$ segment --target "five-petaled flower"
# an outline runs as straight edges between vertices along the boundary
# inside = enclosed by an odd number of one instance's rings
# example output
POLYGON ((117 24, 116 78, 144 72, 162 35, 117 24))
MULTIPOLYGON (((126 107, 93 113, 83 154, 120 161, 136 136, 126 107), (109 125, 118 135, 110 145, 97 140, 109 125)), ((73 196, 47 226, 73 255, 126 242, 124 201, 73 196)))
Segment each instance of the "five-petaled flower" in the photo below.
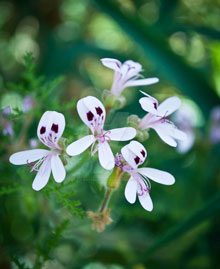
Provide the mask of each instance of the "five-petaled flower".
POLYGON ((180 99, 176 96, 168 98, 159 105, 158 101, 154 98, 146 93, 142 92, 145 96, 139 100, 141 106, 148 114, 140 120, 139 128, 144 130, 151 128, 155 130, 159 136, 164 142, 173 147, 178 146, 176 140, 184 141, 183 140, 187 139, 186 134, 178 129, 171 121, 166 118, 180 107, 181 103, 180 99))
POLYGON ((150 179, 158 183, 166 185, 170 185, 174 184, 175 180, 173 176, 170 173, 156 169, 152 168, 138 168, 139 165, 143 164, 147 156, 147 152, 143 145, 136 141, 131 141, 128 145, 124 146, 121 150, 121 154, 117 158, 117 165, 125 172, 130 173, 130 178, 127 183, 125 190, 125 196, 128 202, 133 204, 136 200, 137 195, 142 206, 145 210, 152 211, 153 207, 153 204, 151 199, 150 194, 151 185, 149 179, 150 179), (120 158, 120 163, 118 162, 120 158))
POLYGON ((62 150, 58 142, 62 135, 65 127, 65 119, 63 114, 53 111, 48 111, 43 114, 41 118, 38 126, 37 133, 38 137, 43 144, 50 148, 50 150, 42 149, 35 149, 18 152, 11 155, 9 160, 13 164, 17 165, 21 165, 26 164, 32 166, 31 171, 38 171, 32 185, 33 189, 37 191, 41 190, 48 182, 52 170, 52 173, 54 178, 57 183, 61 183, 65 179, 66 173, 64 166, 59 156, 62 150))
POLYGON ((101 166, 107 170, 111 170, 115 165, 114 158, 113 154, 109 145, 110 140, 119 141, 126 141, 130 140, 134 138, 136 134, 136 130, 131 127, 120 128, 109 130, 107 131, 103 129, 106 115, 105 109, 102 103, 95 97, 91 96, 87 96, 87 97, 80 99, 77 104, 77 110, 79 115, 82 120, 90 129, 92 133, 91 135, 88 135, 72 143, 68 146, 66 151, 70 156, 74 156, 80 154, 92 145, 92 155, 98 150, 98 155, 101 166))
POLYGON ((120 96, 123 90, 128 87, 150 85, 158 82, 160 80, 156 77, 152 78, 139 78, 142 76, 139 74, 142 70, 142 66, 138 63, 131 60, 128 60, 123 63, 122 63, 118 60, 110 58, 102 58, 101 61, 103 65, 113 70, 114 70, 114 74, 113 83, 111 89, 111 93, 116 96, 120 96))

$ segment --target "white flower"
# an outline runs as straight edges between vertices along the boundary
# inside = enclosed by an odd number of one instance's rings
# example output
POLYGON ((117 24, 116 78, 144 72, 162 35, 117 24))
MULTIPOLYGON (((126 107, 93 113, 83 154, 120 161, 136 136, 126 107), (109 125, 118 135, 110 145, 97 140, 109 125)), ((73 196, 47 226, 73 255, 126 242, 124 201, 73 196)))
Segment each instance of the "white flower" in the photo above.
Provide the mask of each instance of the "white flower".
POLYGON ((38 137, 43 144, 50 148, 50 150, 42 149, 35 149, 18 152, 11 155, 9 160, 12 164, 19 165, 27 164, 32 166, 31 171, 38 171, 32 185, 34 190, 38 191, 45 187, 48 182, 51 172, 52 171, 53 176, 56 182, 59 183, 65 179, 66 173, 64 166, 59 156, 61 153, 61 149, 58 142, 63 133, 65 126, 65 119, 63 114, 53 111, 48 111, 43 114, 41 118, 38 126, 37 133, 38 137))
POLYGON ((196 126, 198 125, 197 121, 198 117, 196 111, 193 106, 189 104, 186 102, 184 102, 180 109, 175 113, 174 118, 175 123, 177 127, 184 131, 188 138, 182 141, 178 141, 177 150, 178 152, 183 154, 189 151, 193 146, 195 142, 196 136, 196 126))
POLYGON ((178 129, 176 127, 172 122, 167 119, 167 116, 171 115, 174 112, 180 107, 181 103, 180 99, 177 97, 172 97, 168 98, 159 105, 158 101, 154 98, 147 94, 142 92, 145 96, 140 99, 139 101, 143 109, 149 113, 140 121, 139 127, 142 129, 146 129, 150 128, 154 129, 162 140, 169 145, 173 147, 177 147, 177 142, 174 140, 179 140, 181 141, 187 139, 186 134, 178 129))
POLYGON ((77 104, 77 110, 79 115, 82 120, 90 129, 92 133, 91 135, 88 135, 74 142, 68 146, 66 151, 70 156, 74 156, 80 154, 92 145, 92 151, 93 155, 98 150, 98 155, 101 166, 107 170, 111 170, 115 165, 114 158, 113 154, 109 145, 110 140, 119 141, 126 141, 131 139, 135 137, 136 133, 135 129, 130 127, 120 128, 115 129, 107 131, 103 129, 104 124, 106 115, 105 109, 103 105, 96 97, 89 96, 79 100, 77 104))
POLYGON ((109 58, 102 58, 101 61, 103 65, 113 70, 114 70, 114 75, 113 82, 111 90, 112 94, 116 96, 120 96, 123 90, 128 87, 137 86, 150 85, 158 82, 159 80, 158 78, 154 78, 140 79, 141 75, 139 74, 142 70, 142 66, 138 63, 131 60, 129 60, 123 63, 123 64, 119 61, 115 59, 109 58))
POLYGON ((147 156, 147 152, 143 145, 136 141, 131 141, 128 145, 124 146, 121 150, 122 157, 128 164, 123 165, 122 169, 130 174, 130 178, 127 183, 125 190, 125 196, 128 202, 132 204, 136 202, 136 196, 138 196, 139 201, 144 209, 148 211, 153 211, 153 204, 151 199, 150 194, 151 185, 149 179, 161 184, 167 185, 171 185, 175 183, 175 178, 170 174, 164 171, 159 170, 152 168, 138 168, 138 166, 142 164, 145 160, 147 156))

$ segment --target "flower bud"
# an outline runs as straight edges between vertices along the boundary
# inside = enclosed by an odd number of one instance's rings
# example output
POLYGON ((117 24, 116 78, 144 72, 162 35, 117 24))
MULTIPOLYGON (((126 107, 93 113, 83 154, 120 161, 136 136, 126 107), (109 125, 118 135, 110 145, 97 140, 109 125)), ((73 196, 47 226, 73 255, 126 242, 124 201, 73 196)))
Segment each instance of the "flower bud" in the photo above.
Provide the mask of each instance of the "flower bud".
POLYGON ((134 129, 138 129, 140 121, 140 118, 136 115, 130 115, 127 119, 127 124, 131 127, 136 128, 134 129))
POLYGON ((142 142, 148 139, 149 137, 149 135, 148 130, 137 130, 137 135, 136 136, 138 140, 142 142))
POLYGON ((119 167, 115 167, 113 170, 112 174, 109 177, 107 181, 107 187, 113 189, 117 189, 120 183, 121 177, 123 172, 122 171, 119 167))
POLYGON ((119 109, 125 106, 126 102, 126 100, 124 96, 117 96, 113 95, 110 91, 106 90, 104 90, 103 93, 102 98, 104 102, 106 108, 111 109, 119 109))

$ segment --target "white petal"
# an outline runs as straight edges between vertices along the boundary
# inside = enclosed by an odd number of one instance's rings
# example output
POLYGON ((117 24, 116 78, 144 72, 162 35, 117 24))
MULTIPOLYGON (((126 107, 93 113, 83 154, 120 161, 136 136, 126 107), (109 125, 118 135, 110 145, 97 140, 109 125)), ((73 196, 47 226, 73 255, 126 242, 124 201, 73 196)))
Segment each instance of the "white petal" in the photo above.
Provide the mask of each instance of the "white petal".
POLYGON ((125 160, 132 168, 136 168, 137 166, 136 161, 135 163, 135 159, 136 155, 131 151, 130 152, 129 148, 127 144, 126 146, 122 147, 121 152, 122 155, 125 160))
MULTIPOLYGON (((185 141, 187 138, 186 134, 177 128, 173 123, 169 122, 161 122, 154 126, 155 128, 153 129, 158 129, 160 133, 161 136, 163 132, 164 137, 170 137, 173 141, 173 139, 183 141, 185 141)), ((175 143, 175 147, 176 145, 178 143, 175 143)), ((172 141, 171 143, 173 143, 172 141)))
POLYGON ((191 130, 187 131, 187 139, 180 141, 178 141, 178 143, 177 148, 178 152, 183 153, 185 153, 191 149, 194 143, 195 139, 195 135, 193 131, 194 130, 191 130))
POLYGON ((123 157, 126 161, 130 165, 134 168, 135 168, 144 162, 147 156, 147 152, 143 145, 140 143, 136 141, 131 141, 130 143, 122 148, 121 151, 123 157))
POLYGON ((159 125, 154 125, 152 128, 156 131, 159 136, 164 142, 173 147, 176 147, 177 146, 177 142, 170 136, 171 135, 167 133, 165 125, 164 127, 163 124, 157 124, 159 125))
POLYGON ((102 64, 107 67, 116 71, 120 72, 121 64, 121 62, 116 59, 110 58, 105 58, 101 59, 102 64))
POLYGON ((32 150, 28 150, 15 153, 10 156, 9 160, 12 164, 17 165, 21 165, 31 163, 36 161, 46 156, 50 151, 42 149, 34 149, 32 150))
POLYGON ((152 211, 153 209, 153 204, 150 196, 149 193, 146 192, 144 195, 138 195, 139 200, 143 208, 148 211, 152 211))
POLYGON ((139 168, 138 171, 138 173, 142 174, 148 178, 158 183, 166 185, 171 185, 175 183, 175 179, 170 173, 156 169, 152 168, 139 168))
POLYGON ((104 169, 111 170, 115 166, 115 162, 113 154, 109 145, 107 141, 103 142, 105 143, 99 143, 98 145, 98 149, 99 161, 101 165, 104 169))
POLYGON ((51 159, 51 165, 52 173, 54 178, 57 183, 60 183, 65 179, 66 173, 64 166, 61 160, 58 155, 53 155, 51 159))
POLYGON ((67 147, 66 151, 68 155, 73 156, 80 154, 86 150, 95 140, 95 137, 92 135, 88 135, 72 143, 67 147))
POLYGON ((106 135, 112 140, 117 141, 125 141, 133 139, 136 135, 136 130, 134 128, 130 127, 126 127, 122 128, 118 128, 107 131, 110 132, 106 135))
POLYGON ((142 97, 139 101, 140 104, 143 110, 147 111, 145 112, 150 112, 152 114, 157 115, 158 113, 157 109, 158 105, 158 101, 154 98, 150 96, 148 97, 142 97))
POLYGON ((33 182, 32 187, 34 190, 38 191, 45 187, 49 180, 49 179, 51 172, 51 156, 48 156, 44 161, 41 166, 33 182))
POLYGON ((149 78, 145 79, 140 79, 134 80, 136 79, 130 80, 124 84, 124 87, 140 86, 141 86, 154 84, 160 81, 159 80, 158 78, 149 78))
POLYGON ((55 111, 46 111, 42 116, 38 125, 37 132, 37 134, 42 143, 46 145, 51 148, 55 148, 55 146, 62 135, 65 127, 65 119, 63 114, 55 111))
POLYGON ((147 152, 145 148, 140 142, 134 140, 132 141, 128 144, 129 148, 135 155, 139 156, 139 158, 143 161, 145 160, 147 156, 147 152))
POLYGON ((106 113, 105 109, 102 103, 95 97, 91 96, 87 96, 87 97, 80 99, 77 104, 77 110, 79 115, 81 119, 91 130, 94 133, 95 130, 99 130, 102 129, 104 124, 106 113))
POLYGON ((163 117, 163 116, 167 116, 171 114, 177 110, 181 105, 181 100, 177 97, 173 96, 175 97, 172 97, 168 98, 159 105, 158 109, 159 115, 163 117))
POLYGON ((138 63, 131 60, 129 60, 125 62, 124 63, 121 68, 121 71, 122 77, 125 82, 130 79, 138 75, 138 74, 142 69, 142 68, 141 64, 138 63))
POLYGON ((137 194, 137 183, 136 181, 132 176, 128 181, 125 188, 125 196, 127 201, 132 204, 135 203, 137 194))
POLYGON ((174 138, 178 140, 183 141, 187 140, 187 136, 186 133, 185 133, 177 128, 174 124, 170 124, 170 128, 169 132, 170 130, 170 135, 174 138))

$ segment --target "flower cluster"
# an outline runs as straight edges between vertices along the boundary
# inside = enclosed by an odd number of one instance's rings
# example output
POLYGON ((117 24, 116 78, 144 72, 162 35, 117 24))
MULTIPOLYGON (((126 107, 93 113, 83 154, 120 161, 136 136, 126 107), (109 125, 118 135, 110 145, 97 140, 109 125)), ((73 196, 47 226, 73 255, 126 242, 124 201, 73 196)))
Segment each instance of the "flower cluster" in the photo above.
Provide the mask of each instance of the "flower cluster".
MULTIPOLYGON (((125 189, 125 196, 128 202, 134 203, 137 196, 144 209, 150 211, 154 208, 150 195, 151 185, 149 179, 165 185, 172 185, 175 181, 174 177, 169 173, 152 168, 138 168, 144 162, 147 156, 147 151, 141 143, 132 139, 137 135, 137 131, 153 128, 162 140, 171 146, 175 147, 177 145, 176 140, 182 140, 186 139, 185 135, 182 131, 178 130, 175 126, 167 117, 179 108, 181 103, 179 98, 175 97, 169 98, 159 105, 158 101, 154 98, 147 94, 142 92, 145 95, 139 100, 141 107, 148 113, 145 117, 138 121, 138 126, 134 127, 127 127, 105 130, 106 109, 100 100, 93 96, 87 96, 77 101, 77 111, 81 119, 90 130, 91 134, 85 136, 65 147, 61 140, 65 127, 65 120, 64 115, 55 111, 48 111, 43 114, 38 125, 37 132, 38 139, 49 149, 34 149, 18 152, 11 155, 9 160, 12 164, 19 165, 27 164, 31 167, 31 171, 37 172, 32 186, 34 190, 38 191, 45 187, 49 180, 51 173, 57 183, 62 183, 66 176, 66 172, 64 164, 62 160, 64 155, 75 156, 80 154, 91 147, 91 155, 98 153, 99 162, 102 167, 107 170, 118 169, 123 173, 128 173, 130 176, 125 189), (128 141, 132 140, 128 145, 122 147, 121 152, 114 155, 110 146, 113 141, 128 141)), ((114 77, 111 90, 111 94, 118 98, 125 88, 133 86, 140 86, 152 84, 158 82, 158 78, 140 78, 140 72, 143 70, 140 64, 129 60, 122 64, 119 60, 105 58, 101 60, 103 65, 114 70, 114 77)))

